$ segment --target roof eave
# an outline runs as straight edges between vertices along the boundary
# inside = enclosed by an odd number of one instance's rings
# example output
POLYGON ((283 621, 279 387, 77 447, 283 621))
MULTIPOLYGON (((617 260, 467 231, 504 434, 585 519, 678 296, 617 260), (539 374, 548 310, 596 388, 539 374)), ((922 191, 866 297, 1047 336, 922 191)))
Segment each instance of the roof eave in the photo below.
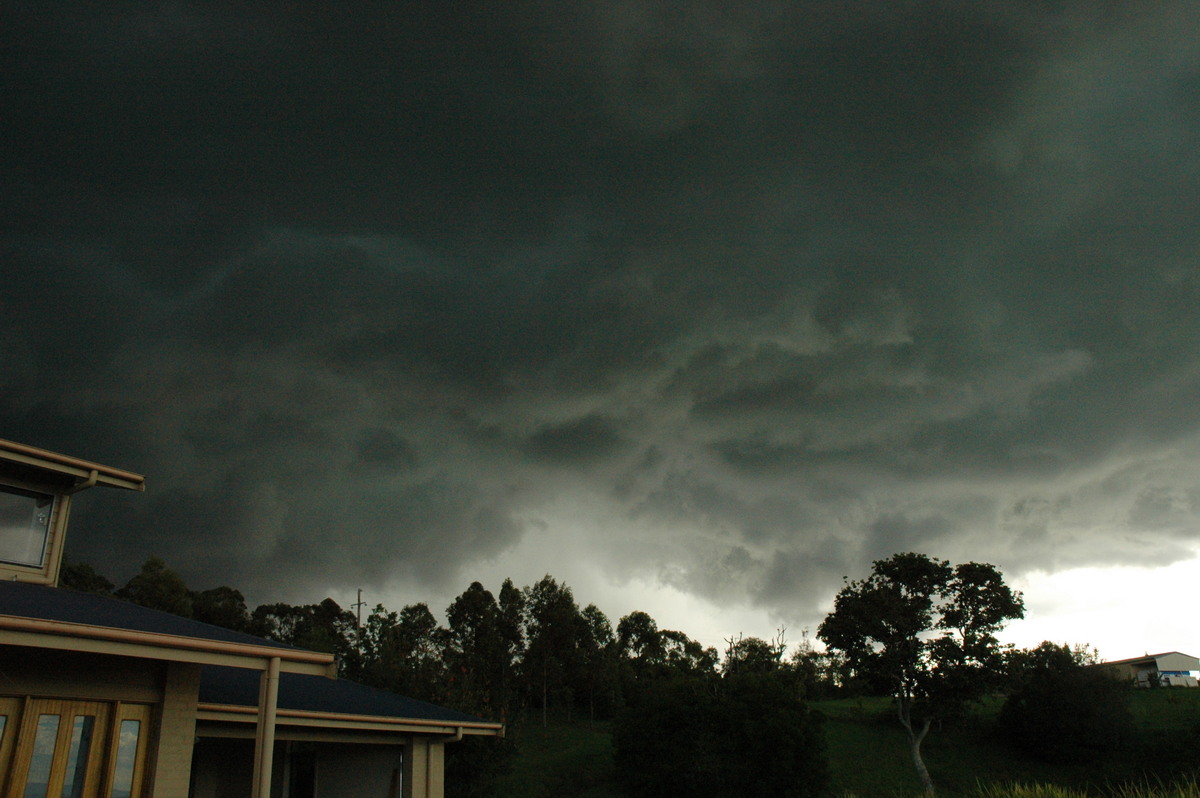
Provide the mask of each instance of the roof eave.
MULTIPOLYGON (((464 735, 505 736, 505 726, 501 723, 482 721, 457 721, 438 719, 409 718, 397 716, 381 716, 289 709, 281 707, 277 709, 277 724, 330 729, 364 731, 399 732, 429 735, 460 736, 464 735)), ((201 702, 198 706, 197 719, 208 721, 254 723, 258 712, 254 707, 231 704, 218 704, 201 702)))
POLYGON ((145 477, 139 474, 11 441, 0 439, 0 459, 11 461, 57 474, 66 475, 86 481, 92 478, 94 473, 95 484, 129 490, 145 491, 145 477))
POLYGON ((306 674, 335 678, 336 664, 333 655, 303 650, 205 639, 8 615, 0 615, 0 628, 4 633, 4 644, 57 650, 82 651, 165 661, 189 662, 204 665, 221 665, 256 670, 265 670, 273 659, 279 659, 281 672, 306 674))

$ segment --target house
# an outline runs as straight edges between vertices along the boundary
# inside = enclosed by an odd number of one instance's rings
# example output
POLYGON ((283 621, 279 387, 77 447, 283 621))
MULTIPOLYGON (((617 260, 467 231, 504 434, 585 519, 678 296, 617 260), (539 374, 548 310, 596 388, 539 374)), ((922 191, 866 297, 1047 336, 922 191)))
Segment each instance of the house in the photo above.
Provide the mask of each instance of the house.
POLYGON ((1195 687, 1200 686, 1200 659, 1178 652, 1164 652, 1164 653, 1101 663, 1098 667, 1108 668, 1118 676, 1131 680, 1137 687, 1164 686, 1174 686, 1195 687))
POLYGON ((57 586, 70 506, 76 494, 93 486, 142 492, 145 479, 140 475, 0 439, 0 796, 69 796, 73 798, 237 798, 440 798, 443 794, 444 746, 468 735, 503 736, 503 725, 338 679, 333 655, 300 649, 96 595, 80 593, 57 586))

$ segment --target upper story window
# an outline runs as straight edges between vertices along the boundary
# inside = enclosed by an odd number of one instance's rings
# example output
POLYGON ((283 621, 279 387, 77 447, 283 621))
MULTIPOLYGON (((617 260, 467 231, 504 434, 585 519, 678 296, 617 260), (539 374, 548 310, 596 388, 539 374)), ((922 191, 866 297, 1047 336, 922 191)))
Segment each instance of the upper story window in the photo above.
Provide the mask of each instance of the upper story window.
POLYGON ((0 439, 0 579, 52 585, 57 584, 64 548, 67 521, 73 495, 95 485, 138 491, 144 490, 144 478, 140 475, 19 443, 0 439))
POLYGON ((54 496, 0 485, 0 561, 8 563, 39 568, 44 565, 51 531, 51 524, 56 502, 54 496))

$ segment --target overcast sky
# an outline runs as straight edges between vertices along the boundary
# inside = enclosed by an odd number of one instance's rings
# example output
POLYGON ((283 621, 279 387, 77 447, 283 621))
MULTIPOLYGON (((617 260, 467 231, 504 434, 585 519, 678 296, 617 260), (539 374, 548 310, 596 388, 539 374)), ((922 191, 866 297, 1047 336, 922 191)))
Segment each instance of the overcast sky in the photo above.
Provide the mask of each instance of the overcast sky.
POLYGON ((420 600, 440 611, 471 582, 529 584, 549 572, 616 619, 635 608, 714 645, 724 636, 815 629, 841 583, 898 550, 997 564, 1026 594, 1031 617, 1015 637, 1093 643, 1110 659, 1170 648, 1200 654, 1194 619, 1200 527, 1200 5, 1191 0, 1126 3, 1090 0, 753 2, 622 0, 297 4, 192 2, 7 3, 4 13, 0 338, 0 436, 147 474, 146 495, 90 490, 76 502, 68 553, 122 583, 149 554, 161 555, 196 589, 230 583, 254 602, 365 598, 395 608, 420 600))

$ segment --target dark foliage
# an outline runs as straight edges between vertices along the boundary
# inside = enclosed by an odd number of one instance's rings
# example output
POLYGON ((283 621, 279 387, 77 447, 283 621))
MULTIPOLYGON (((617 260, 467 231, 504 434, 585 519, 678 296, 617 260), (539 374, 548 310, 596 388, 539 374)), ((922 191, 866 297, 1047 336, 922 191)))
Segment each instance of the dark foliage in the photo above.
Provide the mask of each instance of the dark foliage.
POLYGON ((197 620, 240 632, 251 632, 251 617, 241 592, 228 586, 222 586, 192 594, 192 607, 193 617, 197 620))
POLYGON ((1011 745, 1048 762, 1085 764, 1100 760, 1125 748, 1134 740, 1133 721, 1128 705, 1131 688, 1128 683, 1113 676, 1103 668, 1082 666, 1067 647, 1045 642, 1028 653, 1017 677, 1019 686, 1004 703, 999 720, 1000 733, 1011 745))
POLYGON ((493 794, 495 781, 508 771, 516 751, 514 744, 505 738, 465 736, 462 740, 445 748, 445 798, 487 798, 493 794))
POLYGON ((110 596, 115 593, 115 585, 105 577, 96 572, 92 566, 84 563, 70 563, 64 562, 59 575, 59 584, 64 587, 82 592, 110 596))
POLYGON ((355 678, 361 675, 362 666, 354 614, 344 610, 333 599, 327 598, 318 604, 297 606, 280 603, 258 606, 253 613, 250 622, 251 633, 301 648, 335 654, 339 662, 339 675, 355 678))
POLYGON ((126 585, 116 592, 117 597, 141 606, 166 612, 183 617, 192 617, 192 596, 182 578, 167 566, 163 560, 157 557, 151 557, 143 565, 140 571, 129 580, 126 585))
POLYGON ((921 745, 934 722, 952 722, 1002 680, 1005 670, 1004 650, 996 636, 1007 620, 1024 617, 1022 596, 1007 586, 995 566, 971 562, 953 566, 947 561, 910 551, 874 562, 871 576, 859 581, 848 581, 835 598, 834 609, 819 626, 818 637, 844 657, 845 664, 864 687, 895 697, 898 718, 908 737, 910 753, 925 792, 934 793, 934 785, 921 753, 921 745))
POLYGON ((819 717, 798 700, 786 681, 773 674, 749 673, 722 679, 681 678, 659 680, 640 692, 637 703, 621 714, 614 730, 617 770, 629 794, 651 798, 685 795, 701 798, 732 796, 808 796, 820 794, 828 777, 819 717))

